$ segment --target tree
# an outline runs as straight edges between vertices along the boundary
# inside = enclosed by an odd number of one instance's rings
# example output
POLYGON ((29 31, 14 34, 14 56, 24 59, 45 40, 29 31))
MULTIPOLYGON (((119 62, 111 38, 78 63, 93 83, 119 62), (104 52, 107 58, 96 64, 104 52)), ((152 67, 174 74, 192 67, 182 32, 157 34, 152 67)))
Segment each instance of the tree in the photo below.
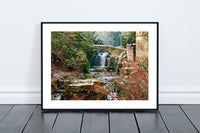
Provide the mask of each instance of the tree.
POLYGON ((130 44, 135 43, 136 39, 136 32, 129 32, 127 38, 127 43, 130 44))
POLYGON ((136 32, 122 32, 121 37, 120 35, 121 40, 121 44, 125 49, 127 44, 131 44, 136 42, 136 32))
POLYGON ((94 44, 99 45, 104 45, 103 41, 99 39, 98 39, 94 41, 94 44))
POLYGON ((111 32, 111 34, 113 37, 113 46, 117 46, 121 45, 120 38, 120 36, 121 32, 111 32))
POLYGON ((57 66, 66 68, 70 70, 85 72, 87 72, 88 71, 90 67, 90 63, 92 60, 94 56, 95 50, 93 45, 96 40, 97 37, 94 34, 94 32, 52 32, 51 35, 51 55, 52 59, 51 61, 53 65, 57 65, 57 66))

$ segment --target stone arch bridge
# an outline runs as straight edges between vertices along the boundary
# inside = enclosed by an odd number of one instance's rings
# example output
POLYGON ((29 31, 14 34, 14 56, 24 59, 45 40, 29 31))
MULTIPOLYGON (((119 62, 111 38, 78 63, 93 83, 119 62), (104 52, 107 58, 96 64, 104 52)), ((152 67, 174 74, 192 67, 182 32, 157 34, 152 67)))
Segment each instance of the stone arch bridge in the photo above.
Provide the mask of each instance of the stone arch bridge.
POLYGON ((111 55, 115 55, 119 56, 122 54, 120 53, 124 53, 127 49, 123 48, 119 48, 111 46, 105 45, 94 45, 95 49, 103 50, 111 54, 111 55))
POLYGON ((127 43, 127 48, 121 48, 105 45, 94 45, 95 49, 98 49, 103 50, 111 54, 111 55, 122 56, 125 51, 127 51, 127 55, 128 61, 130 61, 131 62, 136 60, 136 57, 141 57, 143 56, 148 57, 148 32, 144 32, 138 31, 140 32, 136 32, 136 43, 128 44, 127 43))

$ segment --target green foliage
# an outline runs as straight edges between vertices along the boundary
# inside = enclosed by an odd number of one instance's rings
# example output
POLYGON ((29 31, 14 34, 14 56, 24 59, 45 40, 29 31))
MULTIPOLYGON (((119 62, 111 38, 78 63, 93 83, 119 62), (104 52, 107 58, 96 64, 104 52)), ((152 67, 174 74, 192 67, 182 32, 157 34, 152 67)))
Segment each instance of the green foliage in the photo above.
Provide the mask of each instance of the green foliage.
POLYGON ((107 69, 108 70, 112 70, 112 71, 117 73, 118 71, 119 66, 118 63, 118 58, 114 58, 114 57, 110 59, 110 63, 109 64, 111 65, 107 66, 106 70, 107 69))
POLYGON ((127 94, 125 93, 125 89, 120 87, 115 83, 114 82, 114 87, 113 87, 115 92, 117 92, 118 96, 121 97, 123 97, 121 96, 127 94))
POLYGON ((81 48, 82 50, 83 52, 84 50, 84 54, 85 53, 87 58, 89 62, 91 62, 94 56, 95 50, 93 44, 86 44, 85 46, 81 48))
POLYGON ((90 62, 87 60, 83 61, 82 61, 80 65, 80 69, 82 73, 83 72, 87 73, 89 70, 90 66, 90 62))
POLYGON ((65 46, 64 45, 65 49, 65 50, 62 51, 64 52, 68 55, 73 56, 71 57, 76 57, 76 55, 78 51, 76 47, 72 47, 68 48, 65 46))
POLYGON ((80 73, 80 78, 83 79, 93 78, 91 77, 94 75, 86 73, 82 73, 81 75, 80 73))
POLYGON ((116 48, 115 47, 111 47, 111 49, 113 52, 116 48))
POLYGON ((148 58, 147 57, 145 58, 139 62, 139 66, 140 66, 143 72, 148 72, 148 58))
POLYGON ((73 77, 70 76, 69 79, 69 84, 71 84, 75 81, 73 81, 73 77))
POLYGON ((109 82, 108 85, 109 83, 109 88, 113 88, 113 91, 118 93, 117 94, 121 99, 122 96, 126 96, 127 94, 126 90, 123 88, 117 85, 118 84, 113 81, 107 81, 109 82))
POLYGON ((57 100, 52 94, 51 96, 51 100, 57 100))
POLYGON ((113 46, 119 46, 121 44, 120 37, 121 32, 111 32, 111 34, 113 37, 113 46))
POLYGON ((127 43, 130 44, 135 43, 136 39, 136 32, 129 32, 127 38, 127 43))
POLYGON ((99 39, 98 39, 94 41, 94 44, 99 45, 104 45, 103 41, 99 39))
POLYGON ((122 34, 121 37, 121 44, 125 49, 127 44, 131 44, 136 42, 136 32, 126 32, 122 34))
POLYGON ((68 79, 68 83, 71 84, 74 82, 74 77, 73 76, 64 77, 66 78, 67 81, 68 79))
POLYGON ((121 38, 121 44, 125 49, 127 44, 127 39, 123 36, 121 38))
POLYGON ((70 58, 72 59, 65 59, 65 62, 67 66, 71 69, 73 69, 74 65, 75 67, 75 62, 74 58, 70 58))
POLYGON ((51 48, 52 58, 51 60, 52 64, 62 66, 65 68, 72 70, 75 70, 84 72, 88 72, 88 71, 90 67, 90 63, 92 60, 94 56, 95 50, 93 44, 94 46, 94 42, 100 42, 95 35, 94 32, 52 32, 51 35, 51 48))
POLYGON ((124 50, 126 51, 122 54, 122 58, 123 57, 127 55, 127 50, 124 50))
POLYGON ((80 48, 80 49, 86 53, 86 56, 89 62, 91 62, 94 56, 95 50, 93 45, 97 38, 94 33, 95 32, 77 32, 79 39, 79 41, 83 43, 82 47, 81 45, 80 48))

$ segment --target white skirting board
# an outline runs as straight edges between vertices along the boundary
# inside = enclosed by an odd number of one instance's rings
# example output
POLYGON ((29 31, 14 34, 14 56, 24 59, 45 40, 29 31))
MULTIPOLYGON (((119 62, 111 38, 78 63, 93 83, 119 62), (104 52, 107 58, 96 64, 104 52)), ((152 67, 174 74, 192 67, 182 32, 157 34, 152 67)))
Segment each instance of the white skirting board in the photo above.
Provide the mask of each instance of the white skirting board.
POLYGON ((21 92, 22 91, 18 92, 0 92, 0 104, 40 104, 41 102, 41 93, 39 92, 33 92, 35 91, 31 92, 33 91, 21 92))
MULTIPOLYGON (((159 94, 159 104, 200 104, 200 88, 192 87, 185 88, 187 87, 181 88, 170 88, 164 87, 160 89, 159 94)), ((5 90, 7 91, 0 90, 0 104, 40 104, 41 102, 41 92, 39 91, 31 91, 23 90, 17 91, 9 90, 11 91, 5 90)))

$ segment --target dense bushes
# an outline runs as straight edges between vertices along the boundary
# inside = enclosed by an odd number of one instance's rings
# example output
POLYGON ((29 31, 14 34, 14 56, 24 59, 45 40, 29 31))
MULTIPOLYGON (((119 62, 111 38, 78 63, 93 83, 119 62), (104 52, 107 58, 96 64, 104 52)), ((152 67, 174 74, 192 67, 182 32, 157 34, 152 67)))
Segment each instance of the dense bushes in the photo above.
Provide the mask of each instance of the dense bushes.
POLYGON ((93 45, 97 40, 95 34, 94 36, 94 32, 52 32, 51 35, 51 50, 52 56, 51 54, 52 60, 52 64, 55 65, 63 67, 70 70, 78 71, 82 72, 86 72, 88 71, 90 67, 90 63, 92 60, 93 59, 95 50, 93 45))

